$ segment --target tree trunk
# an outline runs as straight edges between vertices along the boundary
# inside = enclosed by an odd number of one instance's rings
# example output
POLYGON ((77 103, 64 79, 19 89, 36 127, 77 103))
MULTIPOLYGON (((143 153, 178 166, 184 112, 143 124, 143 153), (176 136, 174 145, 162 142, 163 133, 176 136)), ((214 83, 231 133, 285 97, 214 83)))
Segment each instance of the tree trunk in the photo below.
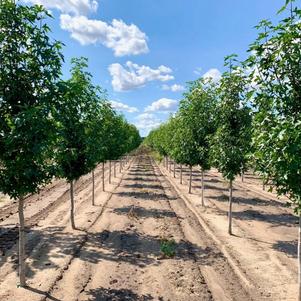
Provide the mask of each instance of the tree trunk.
POLYGON ((114 161, 114 178, 116 178, 116 161, 114 161))
POLYGON ((105 191, 105 162, 102 162, 102 190, 105 191))
POLYGON ((298 300, 300 301, 301 299, 301 215, 299 212, 299 229, 298 246, 298 300))
POLYGON ((232 180, 230 181, 229 192, 229 205, 228 220, 229 222, 228 227, 228 231, 229 235, 232 235, 232 197, 233 189, 232 180))
POLYGON ((180 184, 182 184, 182 163, 180 166, 180 184))
POLYGON ((204 170, 202 167, 201 174, 201 187, 202 185, 201 198, 202 205, 203 207, 205 206, 204 201, 204 170))
POLYGON ((244 182, 244 171, 242 167, 241 172, 241 181, 244 182))
POLYGON ((73 181, 70 181, 70 195, 71 205, 71 209, 70 216, 72 229, 76 229, 74 219, 74 192, 73 181))
POLYGON ((111 184, 111 160, 109 160, 109 184, 111 184))
POLYGON ((174 160, 174 164, 173 175, 174 179, 176 176, 176 163, 174 160))
POLYGON ((121 174, 122 168, 122 164, 121 159, 120 157, 119 164, 120 162, 119 167, 119 171, 121 174))
POLYGON ((25 225, 23 208, 24 206, 24 200, 21 196, 19 199, 18 209, 19 219, 19 274, 20 284, 21 288, 26 286, 25 269, 25 228, 24 230, 25 225))
POLYGON ((171 172, 171 170, 172 160, 169 160, 169 172, 171 172))
POLYGON ((191 194, 192 186, 192 166, 190 166, 190 173, 189 188, 189 194, 191 194))
POLYGON ((94 168, 92 171, 92 206, 96 205, 95 204, 95 181, 94 168))

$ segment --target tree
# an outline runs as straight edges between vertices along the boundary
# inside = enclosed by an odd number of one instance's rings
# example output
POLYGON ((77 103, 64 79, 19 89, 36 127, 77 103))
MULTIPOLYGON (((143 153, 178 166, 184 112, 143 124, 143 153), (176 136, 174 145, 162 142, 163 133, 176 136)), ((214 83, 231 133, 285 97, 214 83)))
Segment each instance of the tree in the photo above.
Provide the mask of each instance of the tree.
POLYGON ((216 126, 214 117, 216 110, 216 83, 210 79, 201 78, 193 82, 190 82, 188 92, 185 93, 185 98, 181 101, 179 113, 183 119, 184 127, 189 128, 192 134, 192 139, 194 140, 197 147, 196 152, 198 159, 196 164, 201 167, 202 179, 202 194, 201 198, 202 206, 204 206, 204 171, 210 169, 211 165, 211 162, 209 154, 210 148, 210 137, 214 134, 216 126))
POLYGON ((232 187, 234 179, 241 172, 241 167, 247 159, 247 154, 250 146, 251 136, 251 129, 250 131, 251 121, 250 108, 246 105, 247 93, 247 80, 241 68, 232 66, 232 61, 235 56, 230 56, 226 58, 225 65, 230 68, 229 72, 224 73, 220 81, 218 92, 219 97, 218 110, 216 115, 217 121, 217 128, 216 132, 212 138, 211 145, 211 157, 214 164, 222 174, 225 179, 229 181, 229 206, 228 219, 229 217, 228 233, 232 235, 232 187))
POLYGON ((0 185, 2 192, 19 201, 19 268, 20 286, 26 286, 25 270, 24 225, 23 201, 27 194, 38 192, 40 187, 48 183, 56 172, 53 163, 53 153, 56 134, 55 123, 51 115, 57 92, 57 82, 61 72, 61 63, 63 58, 61 52, 61 43, 50 39, 48 35, 50 28, 42 22, 51 15, 40 6, 29 7, 15 4, 11 1, 3 0, 0 9, 0 26, 1 30, 0 37, 0 117, 1 126, 0 145, 0 185))
POLYGON ((299 268, 299 300, 301 300, 301 184, 301 87, 300 83, 301 75, 301 47, 300 43, 301 29, 301 10, 293 7, 293 1, 286 1, 286 5, 280 11, 284 11, 287 5, 291 3, 289 17, 285 18, 276 25, 264 20, 256 27, 260 30, 257 40, 249 47, 252 54, 246 62, 247 66, 252 70, 251 79, 256 88, 252 100, 255 109, 253 139, 252 143, 255 150, 253 156, 256 162, 256 169, 263 177, 266 183, 269 179, 276 188, 278 194, 288 196, 295 213, 299 218, 298 258, 299 268))
POLYGON ((95 149, 91 145, 91 139, 88 138, 91 133, 91 129, 95 130, 94 124, 95 117, 95 111, 99 106, 96 88, 91 82, 91 74, 86 71, 87 65, 87 58, 75 58, 71 60, 72 65, 71 72, 71 78, 65 82, 61 82, 60 87, 61 93, 61 97, 57 107, 56 116, 59 134, 57 146, 57 154, 56 158, 59 168, 59 175, 67 180, 70 184, 71 216, 70 214, 72 228, 75 229, 74 214, 74 181, 78 179, 83 175, 91 171, 95 166, 97 156, 92 153, 95 149))

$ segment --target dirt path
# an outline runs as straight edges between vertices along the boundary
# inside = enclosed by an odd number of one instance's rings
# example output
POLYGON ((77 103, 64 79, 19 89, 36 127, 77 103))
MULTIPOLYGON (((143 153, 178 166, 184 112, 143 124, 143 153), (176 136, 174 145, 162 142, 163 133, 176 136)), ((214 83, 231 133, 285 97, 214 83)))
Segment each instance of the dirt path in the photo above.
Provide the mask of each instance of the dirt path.
POLYGON ((194 169, 193 192, 190 196, 187 192, 188 188, 188 169, 183 172, 184 178, 183 185, 179 185, 179 173, 174 180, 172 174, 163 169, 167 177, 189 201, 212 232, 223 245, 228 254, 233 258, 235 263, 261 296, 265 300, 296 300, 297 292, 297 219, 292 214, 292 210, 285 206, 285 199, 279 199, 271 193, 263 191, 261 186, 254 179, 252 183, 242 183, 240 179, 235 181, 233 212, 233 236, 227 235, 228 187, 217 171, 213 170, 205 173, 205 209, 201 205, 201 177, 198 171, 194 169))
POLYGON ((28 267, 29 289, 16 289, 16 266, 9 261, 0 268, 0 272, 4 277, 0 287, 0 300, 14 301, 57 300, 171 300, 259 300, 254 292, 250 292, 232 269, 227 259, 203 229, 194 213, 189 209, 149 157, 139 156, 125 174, 114 181, 105 196, 97 187, 96 200, 97 206, 91 207, 89 197, 89 185, 78 194, 76 223, 83 231, 72 231, 68 226, 69 218, 66 214, 69 203, 51 213, 30 232, 26 250, 30 257, 27 261, 28 267), (174 240, 175 257, 165 258, 160 250, 163 240, 174 240))

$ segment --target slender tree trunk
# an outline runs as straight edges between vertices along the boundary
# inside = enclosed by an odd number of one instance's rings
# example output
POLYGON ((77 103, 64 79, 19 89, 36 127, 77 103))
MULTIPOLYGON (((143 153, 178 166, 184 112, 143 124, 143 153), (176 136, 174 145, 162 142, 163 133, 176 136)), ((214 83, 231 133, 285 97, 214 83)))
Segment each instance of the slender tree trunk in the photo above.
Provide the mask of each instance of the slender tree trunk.
POLYGON ((301 215, 299 212, 299 229, 298 246, 298 300, 301 301, 301 215))
POLYGON ((92 171, 92 204, 94 207, 95 203, 95 181, 94 168, 92 171))
POLYGON ((171 170, 172 160, 169 160, 169 172, 171 172, 171 170))
POLYGON ((241 181, 244 182, 244 171, 242 167, 241 172, 241 181))
POLYGON ((105 162, 102 162, 102 190, 105 191, 105 162))
POLYGON ((229 192, 229 205, 228 220, 229 224, 228 225, 228 231, 229 235, 232 235, 232 201, 233 185, 232 180, 230 181, 229 192))
POLYGON ((180 166, 180 184, 182 184, 182 163, 180 166))
POLYGON ((114 178, 116 178, 116 161, 114 159, 114 178))
POLYGON ((111 184, 111 160, 109 160, 109 184, 111 184))
POLYGON ((24 205, 24 201, 23 197, 20 197, 19 200, 18 208, 19 220, 19 274, 20 284, 21 288, 26 286, 25 267, 25 229, 24 211, 23 213, 24 205))
POLYGON ((176 163, 174 160, 174 164, 173 175, 174 179, 176 176, 176 163))
POLYGON ((119 164, 119 171, 121 174, 122 168, 122 164, 121 159, 120 157, 119 164))
POLYGON ((265 192, 265 183, 263 181, 263 189, 265 192))
POLYGON ((70 192, 71 208, 70 217, 72 229, 73 229, 77 228, 75 227, 74 216, 74 188, 73 181, 70 181, 70 192))
POLYGON ((205 206, 204 201, 204 170, 202 167, 201 174, 201 186, 202 184, 201 199, 202 204, 203 208, 205 206))
POLYGON ((189 187, 189 194, 191 194, 192 188, 192 166, 190 166, 190 172, 189 187))

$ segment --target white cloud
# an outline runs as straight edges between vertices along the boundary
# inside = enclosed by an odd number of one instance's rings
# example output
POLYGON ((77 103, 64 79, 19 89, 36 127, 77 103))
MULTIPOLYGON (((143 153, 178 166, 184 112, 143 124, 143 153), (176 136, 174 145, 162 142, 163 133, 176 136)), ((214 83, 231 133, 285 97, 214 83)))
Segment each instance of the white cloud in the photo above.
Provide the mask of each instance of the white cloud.
POLYGON ((202 76, 202 77, 206 79, 210 79, 210 78, 215 82, 219 81, 221 77, 221 73, 218 69, 214 68, 213 68, 209 70, 202 76))
POLYGON ((135 123, 136 127, 142 131, 147 135, 149 131, 159 126, 162 122, 160 119, 153 114, 147 113, 143 113, 135 117, 136 122, 135 123))
POLYGON ((114 101, 110 101, 110 104, 111 102, 113 108, 120 111, 125 111, 130 113, 139 112, 139 110, 135 107, 127 106, 129 105, 120 102, 114 101))
POLYGON ((164 82, 175 78, 169 73, 173 73, 171 69, 165 66, 161 65, 156 69, 152 69, 148 66, 144 65, 140 66, 129 61, 128 60, 125 67, 118 63, 113 64, 109 66, 109 71, 112 77, 112 86, 115 91, 125 91, 144 86, 148 82, 158 80, 164 82))
POLYGON ((145 112, 171 112, 177 109, 177 101, 172 99, 164 98, 162 98, 154 102, 149 106, 148 105, 145 109, 145 112))
POLYGON ((43 5, 45 8, 50 9, 56 9, 64 13, 69 13, 77 15, 86 15, 91 12, 96 12, 98 7, 98 2, 95 0, 24 0, 25 3, 29 3, 43 5))
POLYGON ((162 89, 165 90, 169 90, 173 92, 178 92, 183 91, 185 90, 184 86, 176 84, 172 85, 168 86, 170 85, 163 84, 165 85, 162 85, 162 89))
POLYGON ((193 72, 197 75, 201 76, 200 75, 202 74, 202 68, 201 67, 197 67, 193 72))
POLYGON ((84 16, 71 16, 67 14, 62 14, 60 17, 60 22, 61 28, 71 33, 71 37, 83 45, 95 44, 99 43, 111 49, 113 49, 115 56, 136 55, 148 52, 147 37, 145 33, 140 30, 137 26, 133 24, 127 25, 121 20, 114 19, 111 24, 109 24, 100 20, 91 20, 84 16))

